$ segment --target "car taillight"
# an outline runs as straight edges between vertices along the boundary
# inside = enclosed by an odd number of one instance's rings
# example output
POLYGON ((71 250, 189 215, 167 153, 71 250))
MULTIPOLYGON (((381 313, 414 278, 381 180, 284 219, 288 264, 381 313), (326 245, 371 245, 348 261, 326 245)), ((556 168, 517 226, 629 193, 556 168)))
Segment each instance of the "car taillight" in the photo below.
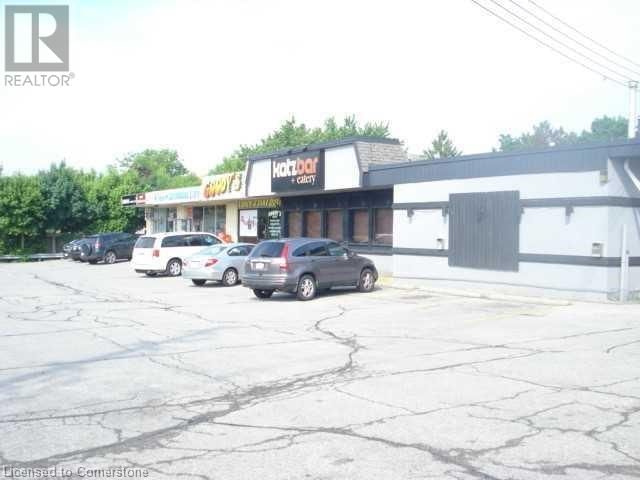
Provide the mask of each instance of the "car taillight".
POLYGON ((289 247, 287 243, 286 242, 282 249, 281 256, 282 261, 279 267, 280 271, 284 272, 288 272, 289 268, 288 264, 288 260, 289 247))
POLYGON ((159 249, 154 249, 152 253, 152 257, 158 257, 160 256, 160 252, 159 249))
POLYGON ((218 262, 219 261, 215 258, 211 258, 207 260, 204 265, 205 267, 209 267, 212 266, 218 262))

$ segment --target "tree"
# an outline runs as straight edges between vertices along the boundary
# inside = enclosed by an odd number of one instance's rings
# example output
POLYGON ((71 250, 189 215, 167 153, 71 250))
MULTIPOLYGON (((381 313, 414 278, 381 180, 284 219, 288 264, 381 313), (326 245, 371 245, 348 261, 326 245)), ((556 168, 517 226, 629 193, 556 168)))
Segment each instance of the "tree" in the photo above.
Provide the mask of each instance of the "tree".
POLYGON ((536 148, 543 148, 592 142, 608 142, 626 138, 627 134, 628 122, 625 118, 602 116, 592 121, 590 130, 583 130, 580 134, 565 131, 562 127, 554 128, 547 120, 533 126, 532 132, 526 132, 517 137, 507 134, 499 135, 499 150, 504 152, 536 148))
POLYGON ((324 122, 323 127, 309 128, 303 123, 298 123, 294 117, 283 122, 280 127, 262 139, 255 145, 242 145, 228 156, 224 158, 222 162, 209 171, 213 174, 242 170, 245 166, 247 158, 253 155, 322 142, 336 140, 343 138, 356 136, 386 138, 390 136, 388 124, 384 123, 369 122, 360 126, 355 116, 346 116, 341 124, 336 123, 334 116, 327 118, 324 122))
POLYGON ((73 233, 83 231, 93 220, 91 209, 87 200, 87 189, 96 176, 94 172, 86 173, 68 167, 63 160, 58 164, 52 164, 48 171, 41 171, 38 175, 40 180, 46 221, 44 227, 64 233, 73 233))
POLYGON ((88 201, 91 206, 93 221, 88 230, 92 232, 108 232, 113 231, 134 232, 144 225, 144 210, 136 208, 124 208, 121 204, 121 197, 141 190, 138 175, 132 171, 121 173, 113 166, 109 166, 106 172, 96 177, 91 184, 87 195, 88 201))
POLYGON ((605 116, 594 119, 591 125, 591 130, 589 131, 584 130, 580 136, 580 141, 589 142, 600 142, 613 141, 627 138, 628 130, 628 119, 620 116, 616 117, 610 117, 605 115, 605 116))
POLYGON ((139 177, 141 187, 143 191, 157 190, 199 185, 201 179, 187 170, 175 150, 164 149, 160 150, 148 149, 143 151, 129 155, 118 162, 119 167, 126 172, 132 172, 139 177))
POLYGON ((25 248, 25 238, 34 238, 41 234, 44 222, 44 208, 40 182, 36 176, 13 175, 0 177, 0 228, 1 244, 10 244, 11 240, 20 239, 20 249, 25 248))
POLYGON ((433 141, 430 148, 422 152, 428 160, 432 160, 455 157, 460 155, 463 153, 456 148, 445 130, 441 130, 433 141))
POLYGON ((579 137, 574 133, 568 133, 562 127, 554 128, 548 121, 544 121, 534 126, 532 132, 528 133, 526 132, 517 137, 507 134, 503 134, 499 136, 500 151, 513 151, 536 148, 542 148, 556 146, 573 144, 578 143, 579 137))

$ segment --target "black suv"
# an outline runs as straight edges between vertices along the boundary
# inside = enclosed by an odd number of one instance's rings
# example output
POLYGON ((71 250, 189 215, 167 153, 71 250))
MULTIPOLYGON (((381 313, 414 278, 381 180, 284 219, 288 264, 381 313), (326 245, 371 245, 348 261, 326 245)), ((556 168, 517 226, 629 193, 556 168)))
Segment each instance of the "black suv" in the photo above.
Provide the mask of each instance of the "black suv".
POLYGON ((63 245, 62 249, 64 258, 70 258, 76 261, 80 261, 80 252, 81 254, 80 246, 85 237, 80 237, 82 238, 75 239, 63 245))
POLYGON ((83 240, 80 245, 80 260, 94 264, 102 261, 107 264, 113 264, 119 259, 131 260, 133 248, 138 237, 138 235, 127 233, 102 233, 100 234, 92 235, 83 240))

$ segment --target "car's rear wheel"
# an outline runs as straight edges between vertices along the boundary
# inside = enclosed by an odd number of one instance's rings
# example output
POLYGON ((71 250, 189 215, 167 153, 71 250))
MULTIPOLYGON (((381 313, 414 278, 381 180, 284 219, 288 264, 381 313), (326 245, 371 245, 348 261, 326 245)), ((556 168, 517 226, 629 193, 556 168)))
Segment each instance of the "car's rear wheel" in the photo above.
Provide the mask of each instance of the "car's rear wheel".
POLYGON ((361 292, 369 292, 373 290, 375 285, 375 277, 373 271, 368 268, 364 268, 361 273, 358 285, 358 290, 361 292))
POLYGON ((223 273, 222 282, 224 286, 233 286, 237 284, 238 282, 238 275, 237 271, 233 268, 229 268, 223 273))
POLYGON ((253 289, 253 292, 256 297, 262 299, 267 299, 271 297, 275 291, 271 290, 257 289, 253 289))
POLYGON ((206 280, 202 279, 192 279, 192 283, 197 286, 203 286, 206 282, 206 280))
POLYGON ((113 264, 116 262, 117 258, 116 253, 113 251, 108 251, 105 253, 104 262, 107 264, 113 264))
POLYGON ((306 274, 299 279, 296 295, 298 299, 303 301, 307 301, 312 299, 316 296, 317 292, 317 287, 315 279, 312 275, 306 274))
POLYGON ((178 259, 173 259, 169 261, 167 265, 166 270, 167 275, 172 276, 177 276, 181 275, 181 271, 182 267, 181 261, 178 259))

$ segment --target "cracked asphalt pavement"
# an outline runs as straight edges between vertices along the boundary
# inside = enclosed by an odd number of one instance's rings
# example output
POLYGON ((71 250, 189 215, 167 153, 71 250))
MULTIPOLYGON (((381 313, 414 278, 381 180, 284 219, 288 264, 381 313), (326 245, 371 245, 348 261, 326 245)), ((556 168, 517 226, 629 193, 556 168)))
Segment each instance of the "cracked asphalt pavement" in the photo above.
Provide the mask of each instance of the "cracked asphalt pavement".
POLYGON ((127 262, 109 266, 59 262, 0 265, 0 465, 24 468, 99 468, 128 467, 146 470, 153 479, 193 478, 208 479, 588 479, 640 478, 640 306, 587 303, 562 304, 520 299, 484 299, 382 287, 369 294, 335 292, 305 303, 283 294, 261 302, 244 287, 225 288, 214 284, 199 288, 180 278, 148 278, 135 275, 127 262))

